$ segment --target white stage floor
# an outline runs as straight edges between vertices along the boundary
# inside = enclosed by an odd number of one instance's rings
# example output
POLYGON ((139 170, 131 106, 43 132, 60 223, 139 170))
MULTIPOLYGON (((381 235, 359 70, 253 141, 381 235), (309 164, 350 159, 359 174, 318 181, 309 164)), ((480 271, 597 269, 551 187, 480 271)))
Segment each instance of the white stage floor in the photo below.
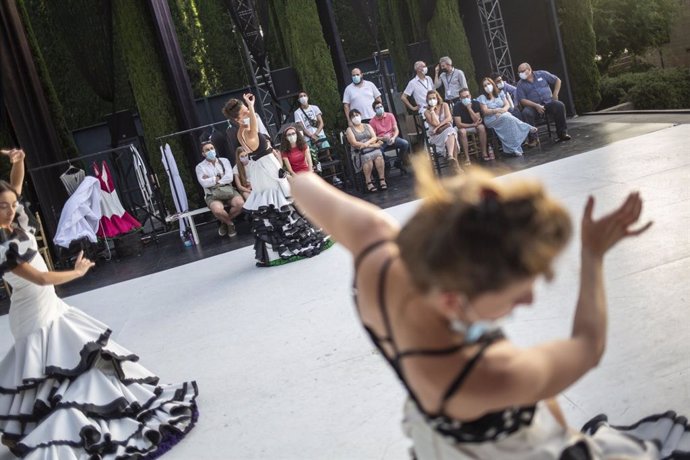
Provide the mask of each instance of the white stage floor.
MULTIPOLYGON (((196 378, 200 389, 200 419, 195 429, 164 459, 407 459, 407 442, 399 428, 403 391, 388 367, 376 353, 358 323, 350 297, 351 257, 338 245, 316 258, 269 269, 254 268, 252 248, 248 247, 155 274, 71 297, 66 301, 112 326, 114 339, 140 356, 141 363, 169 382, 196 378)), ((686 414, 690 413, 690 328, 689 324, 690 272, 690 125, 680 125, 517 173, 540 178, 569 207, 577 223, 587 195, 595 194, 597 215, 619 203, 629 190, 640 190, 645 201, 644 218, 656 221, 649 233, 616 247, 606 262, 610 323, 608 348, 602 364, 560 398, 570 423, 577 427, 594 415, 605 411, 615 423, 629 423, 643 416, 671 408, 686 414)), ((577 293, 578 247, 577 237, 557 264, 557 277, 550 285, 539 284, 535 305, 518 311, 506 330, 514 341, 526 345, 568 334, 577 293)), ((7 316, 0 318, 0 354, 11 345, 7 316)), ((386 210, 402 221, 416 208, 414 202, 386 210)), ((3 449, 0 459, 12 457, 3 449)))

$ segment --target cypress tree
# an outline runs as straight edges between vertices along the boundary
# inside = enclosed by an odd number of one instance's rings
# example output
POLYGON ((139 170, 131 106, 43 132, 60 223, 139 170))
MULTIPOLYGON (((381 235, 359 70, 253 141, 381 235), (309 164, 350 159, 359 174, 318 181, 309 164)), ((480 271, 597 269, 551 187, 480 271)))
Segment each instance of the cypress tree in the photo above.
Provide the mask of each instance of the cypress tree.
POLYGON ((324 38, 315 2, 311 0, 273 0, 276 16, 287 55, 292 66, 299 76, 302 87, 310 96, 310 100, 321 108, 326 126, 331 129, 338 125, 343 125, 344 115, 342 110, 341 99, 338 93, 335 74, 329 51, 324 38))
MULTIPOLYGON (((167 199, 168 206, 172 205, 171 194, 158 143, 155 138, 179 130, 175 111, 164 76, 164 68, 157 52, 158 46, 154 34, 149 13, 144 2, 134 2, 127 0, 115 0, 112 5, 115 18, 114 27, 116 38, 120 43, 129 79, 145 133, 145 141, 151 163, 159 178, 167 199)), ((167 140, 175 157, 179 171, 190 201, 193 202, 198 195, 198 185, 195 179, 193 181, 184 156, 182 144, 176 137, 167 140)))
MULTIPOLYGON (((448 55, 453 61, 454 66, 463 71, 466 77, 469 86, 472 93, 476 93, 477 88, 475 70, 468 41, 459 10, 459 4, 457 0, 437 0, 434 15, 426 26, 427 33, 431 47, 436 59, 448 55)), ((434 63, 427 63, 431 74, 434 63)))
POLYGON ((66 157, 77 157, 77 152, 76 145, 67 126, 64 115, 63 108, 57 96, 44 58, 34 33, 25 3, 21 0, 18 5, 31 51, 42 87, 45 93, 52 119, 57 132, 62 150, 66 157))
POLYGON ((557 0, 560 27, 565 55, 568 68, 572 92, 576 109, 580 113, 594 110, 602 99, 599 91, 600 74, 595 61, 596 49, 596 39, 593 24, 593 17, 592 0, 571 1, 567 0, 557 0))
POLYGON ((226 91, 243 87, 248 85, 248 77, 244 65, 244 60, 240 37, 233 27, 233 22, 227 6, 223 0, 196 0, 196 6, 198 17, 202 27, 201 33, 205 42, 206 57, 215 73, 219 84, 218 91, 226 91))
POLYGON ((406 85, 408 80, 406 77, 411 73, 407 51, 407 46, 408 42, 402 30, 410 30, 409 22, 409 18, 400 1, 398 0, 379 0, 379 15, 381 23, 381 32, 385 43, 389 50, 393 63, 396 76, 397 89, 402 91, 406 85))

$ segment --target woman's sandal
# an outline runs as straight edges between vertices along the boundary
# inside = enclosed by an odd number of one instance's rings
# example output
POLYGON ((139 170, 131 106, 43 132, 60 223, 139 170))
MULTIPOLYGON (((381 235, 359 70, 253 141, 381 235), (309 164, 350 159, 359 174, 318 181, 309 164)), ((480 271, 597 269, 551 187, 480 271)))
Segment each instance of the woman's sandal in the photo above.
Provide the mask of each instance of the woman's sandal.
POLYGON ((376 191, 377 190, 373 183, 370 181, 366 183, 367 189, 367 191, 371 193, 376 191))
POLYGON ((380 179, 379 183, 380 189, 384 191, 388 189, 387 184, 385 180, 386 179, 380 179))

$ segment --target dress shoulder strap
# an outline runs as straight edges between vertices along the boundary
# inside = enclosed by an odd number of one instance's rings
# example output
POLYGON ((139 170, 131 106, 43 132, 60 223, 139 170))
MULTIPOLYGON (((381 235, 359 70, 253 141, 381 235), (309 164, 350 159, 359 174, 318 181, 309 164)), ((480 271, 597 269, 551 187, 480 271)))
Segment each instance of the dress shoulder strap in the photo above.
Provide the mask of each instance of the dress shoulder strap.
POLYGON ((355 273, 356 273, 364 258, 378 248, 384 244, 390 242, 391 240, 386 239, 382 239, 373 242, 367 246, 356 256, 354 261, 355 273))
POLYGON ((451 383, 444 394, 441 401, 441 413, 444 412, 447 401, 459 390, 486 350, 495 341, 495 337, 491 337, 482 342, 479 349, 457 376, 451 383))

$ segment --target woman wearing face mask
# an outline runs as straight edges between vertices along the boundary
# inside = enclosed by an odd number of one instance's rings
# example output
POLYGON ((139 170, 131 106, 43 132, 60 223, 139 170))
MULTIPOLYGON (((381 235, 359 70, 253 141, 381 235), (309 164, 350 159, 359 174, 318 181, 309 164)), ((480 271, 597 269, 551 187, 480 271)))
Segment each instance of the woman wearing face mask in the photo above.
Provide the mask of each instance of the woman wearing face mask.
POLYGON ((245 200, 248 198, 252 190, 250 176, 248 175, 249 153, 241 146, 237 148, 235 155, 235 166, 233 167, 234 183, 236 188, 242 195, 245 200))
MULTIPOLYGON (((456 170, 460 170, 457 157, 459 149, 456 130, 452 125, 453 120, 450 109, 447 103, 443 102, 439 94, 436 90, 429 90, 426 98, 427 108, 424 114, 426 122, 428 126, 427 134, 429 143, 435 146, 438 152, 445 151, 452 164, 456 170)), ((466 153, 464 164, 469 166, 470 160, 466 153)))
POLYGON ((251 179, 252 190, 243 207, 249 213, 255 238, 255 256, 257 266, 264 267, 278 265, 316 255, 333 244, 330 239, 321 232, 313 228, 292 206, 285 170, 281 169, 282 163, 280 153, 274 150, 268 137, 257 132, 257 124, 254 109, 255 97, 251 93, 243 95, 244 103, 236 99, 229 99, 223 110, 225 115, 235 121, 239 126, 237 138, 242 147, 249 152, 249 160, 247 170, 251 179), (248 120, 247 125, 241 120, 248 120))
POLYGON ((403 424, 405 433, 413 440, 414 457, 420 460, 501 459, 520 460, 618 460, 687 459, 690 436, 686 419, 669 412, 628 428, 612 428, 599 416, 590 423, 586 433, 580 433, 568 426, 554 398, 572 386, 600 362, 606 345, 607 313, 604 279, 604 258, 617 243, 642 233, 651 225, 637 226, 643 206, 638 193, 631 193, 619 208, 600 218, 593 218, 594 198, 588 200, 581 219, 579 295, 569 336, 528 347, 516 346, 496 328, 496 322, 519 306, 532 303, 535 279, 552 277, 554 260, 562 252, 573 232, 569 212, 536 181, 516 178, 499 181, 478 170, 438 181, 425 158, 414 159, 416 188, 422 199, 414 215, 402 227, 379 209, 328 186, 313 174, 301 174, 290 180, 297 205, 354 255, 353 294, 359 317, 372 341, 400 380, 408 396, 403 424), (670 454, 674 447, 684 452, 664 457, 655 443, 633 438, 658 438, 670 454))
POLYGON ((280 146, 280 150, 285 168, 292 175, 301 172, 309 171, 313 170, 312 159, 307 145, 303 135, 292 126, 284 131, 280 146))
POLYGON ((487 77, 482 82, 483 93, 478 98, 486 127, 494 130, 502 143, 504 153, 513 156, 522 156, 523 152, 522 145, 525 141, 530 133, 536 133, 537 129, 531 125, 527 124, 516 118, 509 112, 510 108, 510 103, 506 98, 504 93, 500 92, 495 83, 492 79, 487 77))
POLYGON ((375 192, 377 189, 373 182, 372 177, 373 168, 376 167, 379 179, 379 188, 382 190, 387 190, 387 184, 385 178, 385 165, 381 148, 384 142, 378 139, 373 129, 367 124, 362 122, 362 118, 361 114, 358 110, 352 109, 349 114, 351 125, 346 131, 346 135, 349 143, 361 155, 361 165, 365 180, 368 192, 375 192))
POLYGON ((66 304, 57 296, 54 287, 83 277, 95 264, 79 253, 72 270, 50 271, 38 250, 35 232, 27 212, 18 201, 24 178, 24 152, 19 149, 1 150, 11 160, 10 184, 0 180, 0 274, 12 288, 8 325, 15 341, 0 362, 0 430, 3 442, 16 456, 39 459, 116 458, 156 458, 180 440, 193 426, 198 416, 195 400, 198 393, 196 382, 186 382, 174 385, 158 384, 159 378, 140 364, 138 356, 111 340, 111 331, 105 324, 66 304))

